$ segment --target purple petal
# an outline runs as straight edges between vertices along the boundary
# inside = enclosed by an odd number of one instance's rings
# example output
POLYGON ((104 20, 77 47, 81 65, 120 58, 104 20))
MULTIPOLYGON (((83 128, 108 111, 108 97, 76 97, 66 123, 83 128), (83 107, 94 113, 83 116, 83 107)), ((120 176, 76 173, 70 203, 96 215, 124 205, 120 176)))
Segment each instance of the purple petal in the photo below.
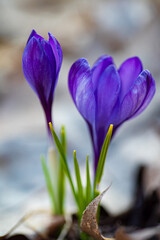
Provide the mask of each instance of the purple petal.
POLYGON ((111 120, 112 113, 119 96, 120 88, 120 79, 117 71, 114 65, 110 65, 104 72, 101 77, 95 93, 97 106, 96 107, 96 132, 95 147, 98 146, 98 150, 97 151, 99 156, 103 142, 109 126, 112 122, 110 122, 111 120))
POLYGON ((25 76, 27 80, 33 89, 38 95, 42 103, 43 106, 47 100, 48 102, 48 99, 50 95, 50 90, 52 86, 53 79, 54 79, 52 66, 51 66, 49 58, 43 48, 40 42, 40 40, 38 40, 34 37, 33 36, 26 46, 24 51, 22 60, 23 70, 25 76))
POLYGON ((138 115, 145 109, 150 102, 154 95, 155 91, 155 82, 150 73, 148 72, 150 71, 145 70, 139 75, 131 89, 129 91, 124 98, 120 108, 120 112, 118 118, 118 124, 122 122, 138 115))
POLYGON ((44 39, 42 36, 38 35, 34 29, 33 29, 28 39, 27 44, 33 36, 34 37, 37 39, 41 39, 40 40, 44 39))
POLYGON ((63 57, 63 53, 61 47, 59 43, 54 36, 50 33, 48 33, 49 37, 49 42, 52 48, 53 53, 55 57, 56 63, 56 70, 58 76, 58 74, 62 64, 63 57))
POLYGON ((52 78, 52 85, 50 89, 50 101, 52 101, 53 97, 53 93, 57 83, 58 77, 57 78, 56 67, 56 62, 55 57, 53 53, 52 49, 49 42, 47 40, 43 39, 41 42, 41 44, 45 52, 48 57, 50 63, 52 78))
POLYGON ((98 84, 97 89, 95 93, 97 106, 96 113, 96 120, 98 124, 99 128, 101 126, 105 126, 107 125, 114 107, 117 101, 119 95, 120 89, 120 79, 117 71, 114 65, 110 65, 104 72, 101 77, 98 84))
POLYGON ((89 65, 86 59, 78 59, 72 66, 69 73, 69 78, 68 83, 70 92, 75 103, 79 111, 86 120, 92 125, 94 124, 95 118, 95 100, 91 78, 91 70, 89 65))
POLYGON ((44 50, 46 55, 47 55, 51 65, 52 75, 53 73, 54 78, 56 78, 56 67, 55 69, 56 64, 55 57, 53 53, 52 49, 48 41, 44 39, 40 42, 43 49, 44 50))
POLYGON ((93 87, 94 91, 95 91, 99 82, 99 80, 104 71, 109 65, 113 64, 113 60, 112 57, 105 55, 102 56, 97 60, 93 66, 92 71, 92 79, 93 87))
POLYGON ((125 96, 128 91, 128 89, 130 89, 141 72, 142 72, 143 68, 142 64, 139 58, 137 57, 133 57, 128 59, 124 62, 123 62, 118 71, 121 81, 121 101, 122 101, 124 96, 125 96))
POLYGON ((132 115, 132 117, 136 117, 138 115, 143 111, 144 111, 147 106, 148 106, 152 99, 155 93, 156 89, 155 85, 155 81, 151 74, 148 70, 144 70, 141 74, 140 77, 145 79, 146 83, 147 93, 141 105, 137 111, 132 115))

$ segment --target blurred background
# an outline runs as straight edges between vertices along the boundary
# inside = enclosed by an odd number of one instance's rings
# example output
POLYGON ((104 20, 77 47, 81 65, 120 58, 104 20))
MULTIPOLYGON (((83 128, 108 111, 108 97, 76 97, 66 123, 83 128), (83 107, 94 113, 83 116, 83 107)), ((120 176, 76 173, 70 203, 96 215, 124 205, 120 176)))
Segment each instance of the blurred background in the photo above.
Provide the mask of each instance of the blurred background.
MULTIPOLYGON (((101 54, 112 55, 118 68, 127 57, 140 56, 145 69, 149 69, 156 81, 157 91, 152 102, 142 115, 124 124, 115 137, 110 147, 104 173, 101 189, 106 188, 112 181, 112 186, 104 198, 103 204, 113 213, 120 212, 131 204, 134 186, 134 179, 137 167, 143 164, 148 164, 152 173, 159 168, 160 144, 160 97, 159 93, 160 85, 160 0, 155 0, 70 0, 0 0, 0 7, 0 234, 4 233, 25 213, 33 209, 49 206, 49 200, 45 190, 45 184, 40 159, 41 154, 47 154, 47 137, 43 112, 37 97, 27 83, 23 75, 21 62, 23 51, 31 30, 35 29, 43 37, 48 38, 47 32, 51 32, 59 41, 63 50, 64 58, 55 95, 53 107, 53 118, 56 131, 59 132, 61 125, 65 123, 68 141, 68 161, 72 170, 72 152, 75 148, 83 172, 87 152, 92 160, 92 153, 91 144, 87 128, 84 121, 76 109, 69 94, 67 84, 68 72, 72 63, 79 58, 83 57, 88 59, 91 66, 101 54)), ((154 184, 160 184, 160 177, 156 177, 154 184)))

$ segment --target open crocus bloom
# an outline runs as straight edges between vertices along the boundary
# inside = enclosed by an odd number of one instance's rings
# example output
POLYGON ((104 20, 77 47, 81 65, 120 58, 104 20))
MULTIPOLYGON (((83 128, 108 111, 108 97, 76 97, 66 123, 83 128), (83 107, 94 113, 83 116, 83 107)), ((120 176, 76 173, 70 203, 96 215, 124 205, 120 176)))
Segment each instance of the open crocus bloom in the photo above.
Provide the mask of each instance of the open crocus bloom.
MULTIPOLYGON (((38 96, 43 107, 45 114, 47 123, 52 122, 51 111, 53 99, 54 92, 58 78, 59 72, 61 67, 63 56, 61 46, 52 34, 48 32, 49 38, 48 42, 44 38, 37 34, 34 29, 31 33, 26 46, 24 50, 22 61, 23 71, 26 79, 32 88, 38 96)), ((48 126, 48 130, 50 134, 50 131, 48 126)))
POLYGON ((155 91, 155 82, 151 74, 148 70, 143 70, 142 64, 139 58, 137 57, 130 58, 123 62, 119 69, 117 70, 112 58, 112 57, 104 55, 99 58, 95 63, 91 69, 86 59, 78 59, 72 66, 69 73, 69 89, 75 104, 77 108, 88 124, 93 144, 95 159, 94 171, 96 171, 97 166, 103 142, 110 124, 113 124, 113 135, 118 127, 125 121, 138 115, 147 107, 154 95, 155 91))

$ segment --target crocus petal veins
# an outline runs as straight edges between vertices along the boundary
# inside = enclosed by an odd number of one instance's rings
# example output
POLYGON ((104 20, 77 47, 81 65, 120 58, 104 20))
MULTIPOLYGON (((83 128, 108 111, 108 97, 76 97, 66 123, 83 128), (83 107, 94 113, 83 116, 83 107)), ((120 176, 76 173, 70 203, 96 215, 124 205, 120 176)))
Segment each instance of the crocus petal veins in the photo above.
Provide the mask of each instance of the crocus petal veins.
POLYGON ((132 118, 137 116, 144 111, 152 99, 155 93, 155 81, 148 70, 144 70, 141 61, 138 57, 132 57, 123 62, 118 70, 117 70, 112 58, 113 57, 102 55, 95 63, 91 69, 86 59, 78 59, 72 66, 69 73, 68 82, 69 89, 74 102, 78 110, 87 122, 91 136, 94 151, 95 161, 95 172, 97 166, 102 146, 110 124, 113 124, 113 135, 122 123, 132 118))
POLYGON ((38 35, 35 30, 32 30, 23 53, 22 64, 24 75, 29 84, 38 96, 44 110, 46 118, 47 123, 52 122, 51 111, 53 99, 54 91, 57 83, 58 77, 62 62, 63 56, 61 46, 55 38, 50 32, 49 35, 49 40, 45 40, 42 36, 38 35))

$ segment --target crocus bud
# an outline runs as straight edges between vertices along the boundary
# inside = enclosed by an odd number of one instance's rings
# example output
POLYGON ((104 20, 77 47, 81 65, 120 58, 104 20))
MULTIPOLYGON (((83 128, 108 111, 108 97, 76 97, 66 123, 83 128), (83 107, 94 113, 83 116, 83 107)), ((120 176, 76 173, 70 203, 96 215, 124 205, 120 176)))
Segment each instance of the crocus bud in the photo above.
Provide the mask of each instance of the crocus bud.
POLYGON ((110 124, 113 124, 113 136, 115 132, 123 122, 139 115, 148 105, 152 99, 155 93, 155 82, 151 74, 148 70, 143 70, 142 64, 139 58, 137 57, 130 58, 123 62, 119 69, 117 70, 112 58, 112 57, 103 55, 95 63, 91 69, 86 59, 78 59, 72 66, 69 73, 69 89, 76 107, 86 121, 88 125, 90 132, 93 145, 95 161, 94 168, 96 170, 102 146, 110 124))
POLYGON ((35 30, 32 30, 29 38, 23 53, 22 63, 24 75, 26 79, 32 88, 38 96, 44 110, 46 118, 47 126, 50 135, 50 130, 47 123, 52 122, 51 110, 53 99, 54 91, 57 83, 58 77, 62 62, 63 56, 61 46, 52 34, 48 32, 49 40, 45 40, 44 38, 37 34, 35 30))

